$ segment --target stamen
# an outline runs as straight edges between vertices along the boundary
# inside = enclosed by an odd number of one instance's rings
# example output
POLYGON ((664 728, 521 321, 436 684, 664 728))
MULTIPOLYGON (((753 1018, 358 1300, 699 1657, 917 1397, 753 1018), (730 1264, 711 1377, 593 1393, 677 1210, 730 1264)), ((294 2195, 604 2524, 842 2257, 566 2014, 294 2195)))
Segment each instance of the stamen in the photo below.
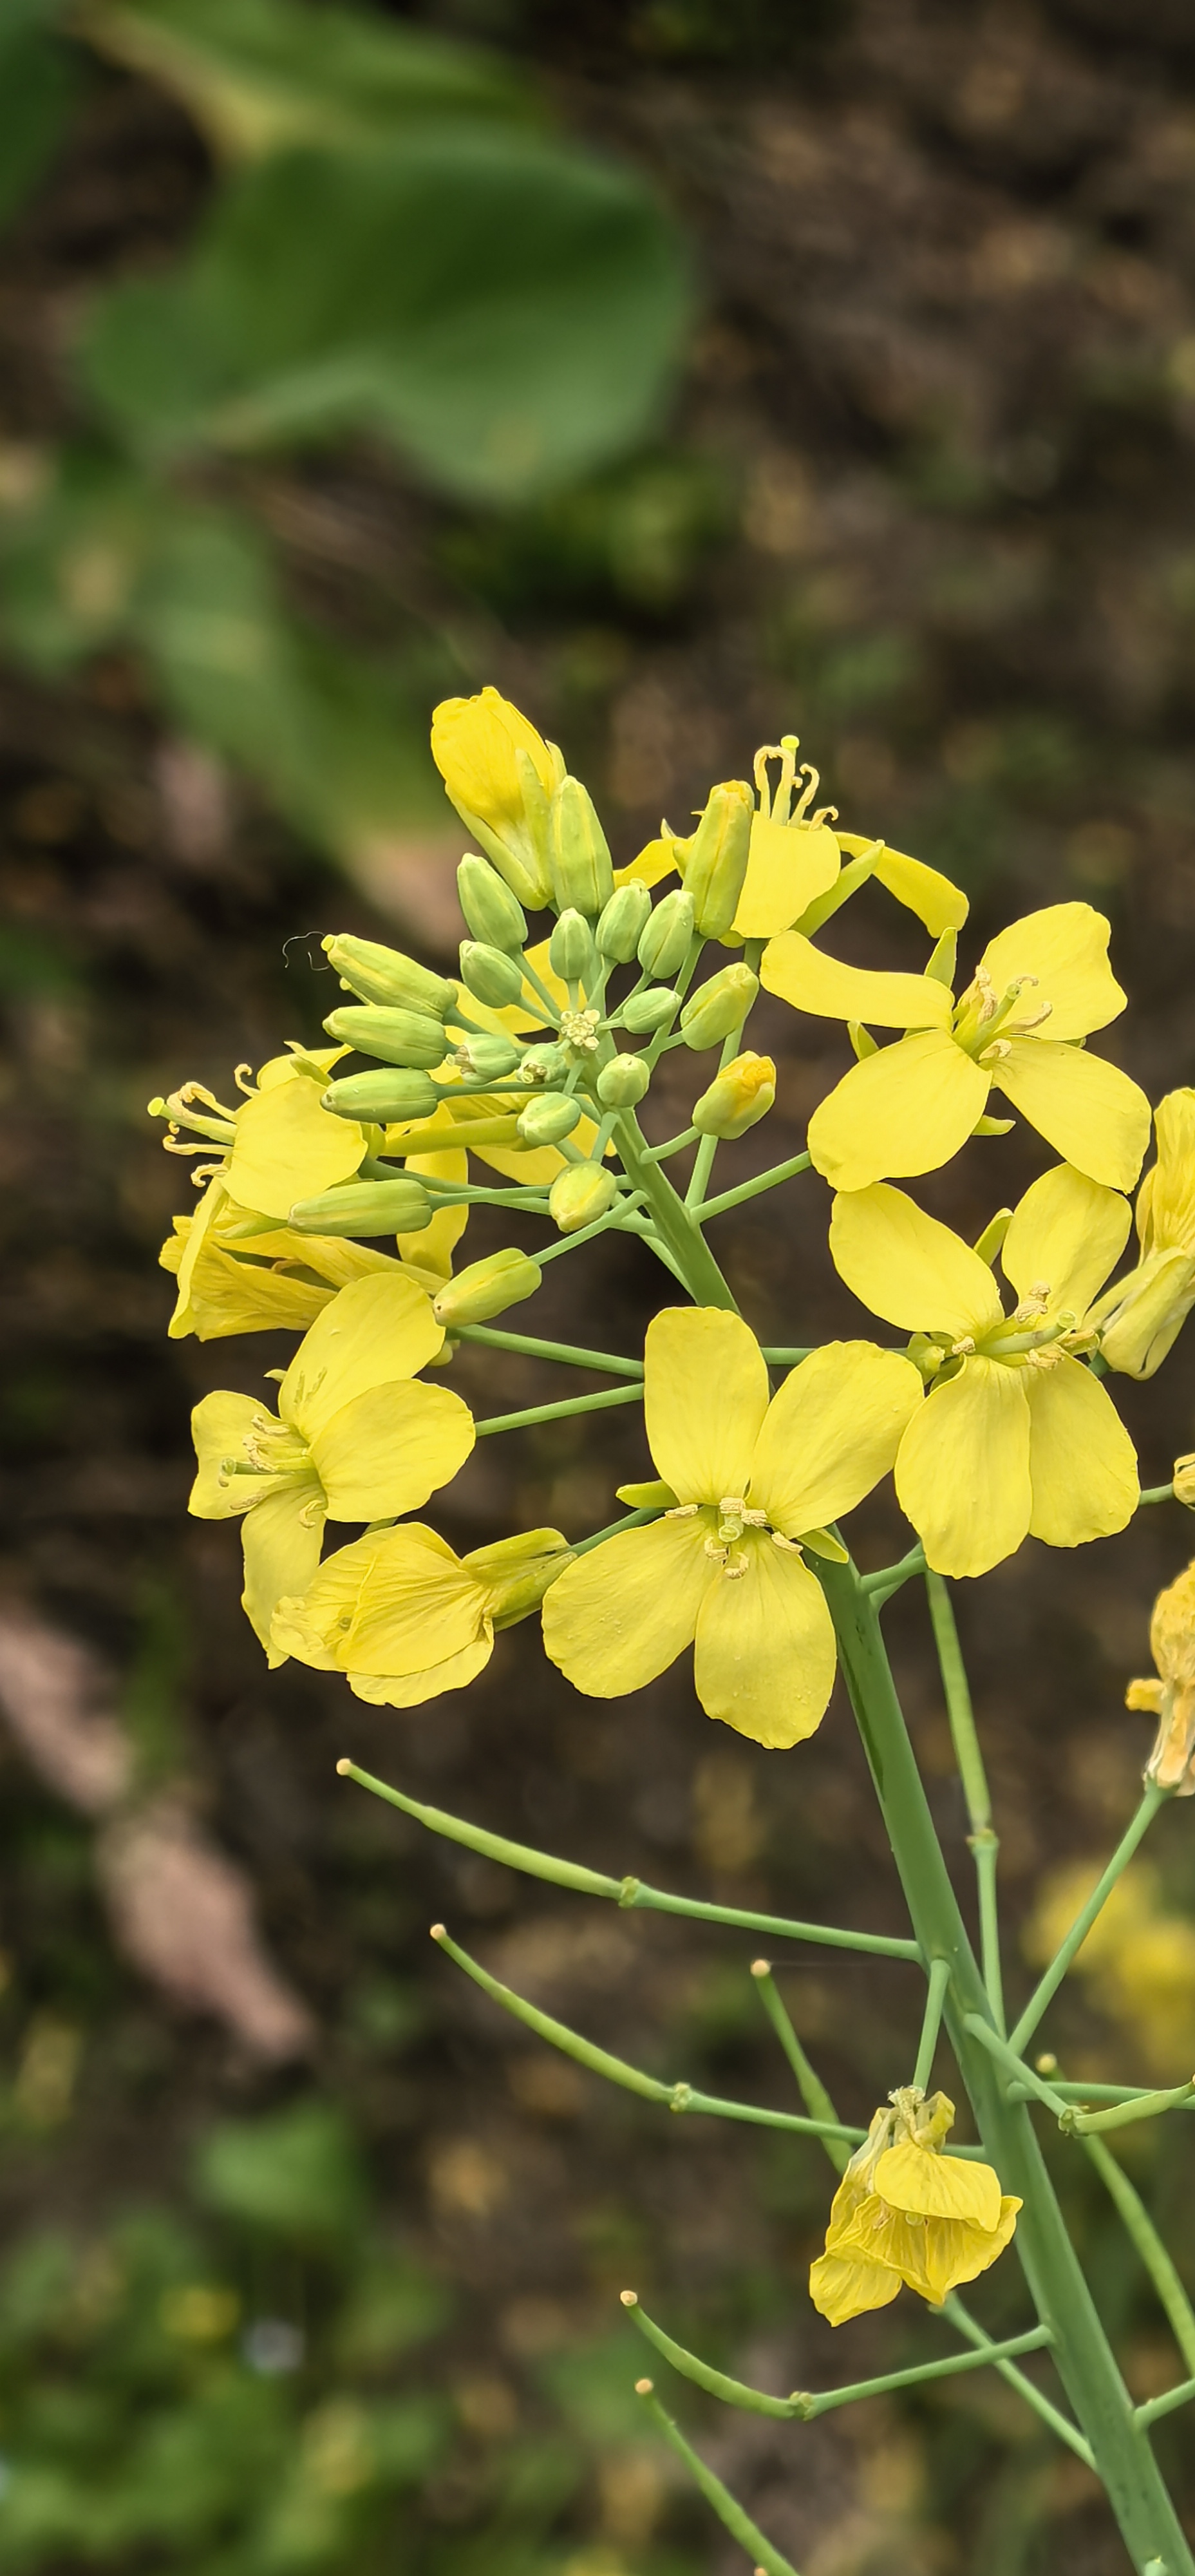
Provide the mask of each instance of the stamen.
POLYGON ((820 783, 820 774, 810 763, 801 763, 801 774, 807 782, 791 818, 794 824, 800 824, 806 822, 808 809, 817 793, 820 783))
POLYGON ((974 1355, 976 1348, 974 1337, 967 1334, 951 1345, 951 1356, 963 1358, 967 1356, 974 1355))
POLYGON ((990 1043, 977 1058, 981 1066, 993 1065, 1007 1058, 1011 1052, 1011 1046, 1008 1040, 997 1038, 990 1043))
POLYGON ((252 1080, 252 1067, 246 1060, 235 1068, 233 1079, 239 1089, 249 1096, 255 1096, 256 1088, 252 1080))
POLYGON ((676 1519, 693 1517, 698 1514, 700 1507, 697 1503, 690 1503, 686 1505, 669 1508, 662 1516, 666 1519, 676 1519))

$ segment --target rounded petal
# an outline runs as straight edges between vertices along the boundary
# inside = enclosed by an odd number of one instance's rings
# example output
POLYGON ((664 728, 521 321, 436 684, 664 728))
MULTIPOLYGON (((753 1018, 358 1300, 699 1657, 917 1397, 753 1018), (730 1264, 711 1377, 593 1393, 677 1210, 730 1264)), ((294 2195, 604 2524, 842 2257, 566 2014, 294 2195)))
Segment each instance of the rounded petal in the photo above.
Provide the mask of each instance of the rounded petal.
POLYGON ((240 1206, 284 1220, 297 1199, 318 1196, 356 1173, 366 1148, 364 1128, 322 1109, 320 1083, 303 1075, 259 1090, 238 1114, 235 1139, 225 1177, 228 1193, 240 1206))
POLYGON ((811 1015, 904 1029, 949 1030, 953 1000, 947 987, 933 978, 852 967, 828 955, 798 931, 790 929, 770 941, 759 967, 764 988, 811 1015))
POLYGON ((910 2266, 905 2280, 933 2303, 940 2306, 952 2289, 978 2277, 995 2262, 1011 2240, 1022 2201, 1008 2194, 1002 2198, 997 2226, 991 2232, 960 2221, 933 2219, 916 2228, 908 2224, 910 2266), (923 2281, 913 2278, 914 2262, 923 2271, 923 2281))
POLYGON ((1067 1164, 1044 1173, 1025 1193, 1015 1211, 1001 1250, 1001 1265, 1020 1298, 1039 1286, 1049 1288, 1049 1313, 1070 1309, 1081 1319, 1122 1252, 1132 1223, 1127 1200, 1067 1164))
POLYGON ((310 1443, 352 1399, 393 1380, 408 1380, 442 1349, 444 1335, 425 1292, 396 1266, 387 1272, 362 1279, 341 1290, 318 1318, 293 1358, 278 1392, 281 1418, 294 1423, 310 1443))
POLYGON ((1030 1430, 1029 1469, 1032 1489, 1031 1534, 1052 1546, 1071 1547, 1123 1530, 1137 1509, 1139 1494, 1136 1451, 1104 1385, 1081 1362, 1065 1356, 1049 1367, 1023 1370, 1029 1408, 1030 1430))
POLYGON ((262 1260, 237 1258, 209 1234, 200 1245, 190 1273, 189 1302, 183 1315, 172 1318, 169 1333, 173 1339, 192 1329, 200 1341, 271 1329, 306 1332, 333 1295, 333 1289, 293 1275, 262 1260))
POLYGON ((1029 1465, 1029 1410, 1023 1382, 1029 1374, 977 1356, 966 1360, 957 1377, 933 1389, 903 1437, 894 1472, 898 1499, 921 1540, 932 1570, 955 1578, 979 1575, 1015 1552, 1028 1532, 1032 1502, 1029 1465))
POLYGON ((1114 1189, 1127 1190, 1135 1184, 1149 1139, 1151 1109, 1144 1093, 1119 1067, 1076 1048, 1033 1036, 1009 1039, 1009 1052, 992 1067, 992 1079, 1024 1117, 1066 1161, 1094 1180, 1114 1189))
POLYGON ((991 1079, 943 1030, 924 1030, 879 1049, 852 1068, 809 1120, 808 1143, 814 1165, 836 1189, 855 1192, 887 1177, 915 1175, 937 1169, 959 1151, 985 1110, 991 1079))
POLYGON ((721 1570, 702 1598, 696 1625, 694 1678, 697 1695, 708 1715, 769 1748, 787 1748, 811 1735, 820 1723, 832 1691, 836 1667, 836 1649, 833 1626, 822 1589, 797 1552, 780 1548, 765 1534, 749 1532, 731 1549, 731 1559, 746 1556, 746 1569, 738 1576, 721 1570))
POLYGON ((464 1687, 488 1664, 493 1648, 492 1631, 487 1627, 486 1632, 470 1646, 440 1662, 408 1676, 349 1674, 350 1687, 358 1698, 371 1704, 406 1708, 423 1703, 448 1691, 464 1687))
POLYGON ((810 2266, 809 2289, 812 2303, 833 2327, 857 2315, 889 2305, 899 2294, 902 2284, 900 2272, 859 2258, 851 2259, 824 2253, 810 2266))
POLYGON ((319 1668, 373 1676, 418 1674, 473 1647, 487 1630, 487 1591, 432 1529, 411 1523, 364 1537, 327 1558, 302 1597, 284 1598, 274 1619, 274 1645, 319 1668))
POLYGON ((311 1443, 311 1455, 325 1493, 329 1516, 340 1521, 372 1521, 418 1509, 459 1471, 475 1445, 475 1423, 467 1405, 452 1391, 418 1382, 396 1380, 360 1394, 335 1414, 311 1443))
POLYGON ((962 2219, 990 2233, 1000 2224, 1001 2190, 995 2170, 981 2162, 937 2153, 908 2140, 884 2150, 872 2175, 872 2189, 893 2208, 921 2217, 962 2219))
POLYGON ((747 869, 731 934, 737 939, 773 936, 788 929, 817 897, 830 889, 841 871, 841 856, 833 832, 824 824, 778 824, 758 814, 752 825, 747 869))
POLYGON ((221 1483, 220 1470, 224 1458, 247 1458, 246 1443, 266 1412, 260 1400, 220 1389, 204 1397, 191 1413, 191 1425, 198 1470, 188 1501, 188 1509, 193 1516, 214 1520, 229 1519, 249 1510, 268 1486, 266 1479, 243 1474, 221 1483))
POLYGON ((1070 902, 1041 909, 1009 925, 990 942, 981 961, 1000 997, 1015 978, 1032 975, 1037 983, 1022 998, 1019 1010, 1029 1014, 1044 1002, 1050 1002, 1049 1037, 1058 1041, 1081 1037, 1110 1023, 1125 1007, 1127 997, 1112 975, 1107 955, 1110 932, 1108 920, 1085 902, 1070 902))
POLYGON ((680 1503, 708 1503, 746 1494, 754 1447, 769 1404, 768 1372, 758 1342, 742 1319, 719 1308, 665 1308, 650 1322, 645 1339, 644 1405, 647 1440, 660 1477, 671 1487, 680 1503))
POLYGON ((830 1252, 840 1276, 861 1302, 888 1321, 912 1331, 947 1332, 956 1337, 977 1336, 1001 1320, 1003 1309, 991 1268, 949 1228, 920 1209, 903 1191, 880 1184, 836 1195, 830 1231, 830 1252))
POLYGON ((612 1538, 575 1560, 548 1589, 542 1609, 545 1651, 578 1690, 592 1697, 612 1698, 634 1691, 662 1674, 693 1639, 702 1598, 716 1574, 706 1548, 709 1522, 696 1516, 664 1519, 612 1538))
POLYGON ((279 1649, 272 1636, 272 1624, 279 1600, 288 1595, 301 1597, 317 1575, 325 1520, 315 1480, 293 1481, 263 1497, 245 1519, 243 1527, 244 1569, 243 1608, 273 1665, 285 1660, 285 1649, 279 1649))
MULTIPOLYGON (((1147 1220, 1141 1236, 1145 1250, 1179 1248, 1195 1254, 1195 1089, 1181 1088, 1165 1096, 1154 1113, 1158 1161, 1151 1172, 1147 1220)), ((1142 1204, 1138 1201, 1138 1224, 1142 1225, 1142 1204)))
POLYGON ((771 1403, 756 1446, 751 1475, 750 1503, 766 1510, 771 1525, 792 1538, 833 1521, 860 1501, 893 1466, 903 1432, 924 1397, 920 1372, 902 1356, 862 1341, 824 1345, 791 1371, 771 1403))

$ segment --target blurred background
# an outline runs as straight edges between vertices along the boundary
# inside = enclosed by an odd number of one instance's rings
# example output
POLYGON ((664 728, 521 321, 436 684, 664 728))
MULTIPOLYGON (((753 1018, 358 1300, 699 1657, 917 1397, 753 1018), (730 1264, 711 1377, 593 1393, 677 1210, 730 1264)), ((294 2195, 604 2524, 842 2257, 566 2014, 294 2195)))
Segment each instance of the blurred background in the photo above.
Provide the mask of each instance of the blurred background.
MULTIPOLYGON (((881 832, 966 884, 978 938, 1012 913, 1076 896, 1107 909, 1132 1007, 1107 1044, 1153 1094, 1194 1079, 1195 27, 1183 1, 455 0, 367 15, 290 0, 6 0, 0 15, 0 982, 4 1007, 3 1562, 0 1585, 0 2555, 25 2576, 729 2576, 744 2563, 638 2420, 624 2285, 721 2366, 784 2390, 939 2352, 941 2329, 910 2299, 833 2337, 805 2297, 833 2177, 813 2145, 664 2117, 533 2046, 427 1945, 437 1915, 524 1993, 654 2071, 783 2105, 790 2099, 748 1975, 750 1939, 590 1906, 461 1854, 333 1776, 338 1754, 495 1828, 718 1899, 899 1930, 899 1898, 845 1705, 784 1761, 708 1726, 682 1669, 627 1706, 572 1697, 520 1628, 469 1693, 408 1714, 365 1708, 334 1678, 265 1664, 240 1612, 236 1534, 186 1519, 189 1405, 213 1385, 257 1386, 277 1342, 170 1343, 158 1246, 191 1186, 143 1115, 150 1095, 315 1037, 328 1001, 317 934, 345 927, 452 958, 459 835, 425 751, 434 700, 496 681, 594 786, 619 860, 792 728, 847 829, 881 832)), ((727 2415, 674 2384, 681 2421, 804 2576, 1110 2576, 1125 2563, 1091 2477, 983 2373, 801 2427, 727 2415)), ((1191 1552, 1191 1523, 1172 1505, 1077 1560, 1033 1547, 958 1600, 996 1797, 1014 1978, 1027 1981, 1130 1810, 1150 1728, 1121 1704, 1147 1657, 1148 1607, 1191 1552)), ((1195 1818, 1172 1808, 1047 2029, 1069 2073, 1176 2081, 1195 2053, 1195 1818)), ((486 1443, 443 1501, 441 1526, 462 1547, 538 1522, 600 1527, 640 1455, 615 1414, 486 1443)), ((783 1990, 845 2117, 865 2120, 911 2058, 918 2004, 904 1969, 805 1953, 783 1990)), ((803 1184, 717 1235, 748 1316, 767 1338, 866 1327, 828 1271, 820 1185, 803 1184)), ((1180 2375, 1165 2327, 1088 2165, 1053 2143, 1058 2180, 1136 2395, 1180 2375)), ((609 1246, 551 1270, 540 1329, 634 1351, 661 1288, 643 1253, 609 1246)), ((843 1060, 838 1031, 762 1014, 782 1080, 768 1129, 727 1151, 727 1180, 790 1151, 843 1060)), ((969 1858, 921 1601, 904 1594, 888 1618, 919 1753, 961 1886, 969 1858)), ((1045 1159, 1026 1132, 969 1151, 926 1198, 974 1234, 1045 1159)), ((1192 1337, 1151 1387, 1118 1386, 1151 1483, 1195 1440, 1192 1337)), ((1191 2277, 1195 2232, 1185 2123, 1117 2138, 1191 2277)), ((845 952, 916 966, 924 943, 877 891, 842 917, 845 952)), ((540 1373, 459 1369, 482 1410, 540 1400, 540 1373)), ((1025 2305, 1011 2261, 974 2294, 988 2323, 1015 2332, 1025 2305)), ((884 1500, 858 1519, 865 1564, 908 1543, 884 1500)), ((1157 2440, 1195 2515, 1183 2416, 1157 2440)), ((661 1135, 684 1121, 681 1088, 651 1104, 661 1135)))

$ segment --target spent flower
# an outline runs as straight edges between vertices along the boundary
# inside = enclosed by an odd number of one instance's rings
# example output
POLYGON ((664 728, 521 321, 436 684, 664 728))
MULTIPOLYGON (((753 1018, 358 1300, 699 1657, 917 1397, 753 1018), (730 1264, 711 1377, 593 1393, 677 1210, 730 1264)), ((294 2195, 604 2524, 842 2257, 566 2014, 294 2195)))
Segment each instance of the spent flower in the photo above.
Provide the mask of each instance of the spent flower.
POLYGON ((890 2303, 906 2285, 931 2304, 940 2306, 951 2291, 989 2268, 1013 2237, 1021 2200, 1001 2192, 998 2176, 987 2163, 945 2154, 943 2143, 954 2121, 954 2104, 941 2092, 928 2097, 911 2085, 899 2088, 873 2117, 866 2140, 849 2161, 831 2207, 824 2252, 810 2267, 810 2291, 814 2304, 833 2326, 890 2303))
POLYGON ((1151 1378, 1169 1351, 1195 1302, 1195 1090, 1186 1087, 1166 1095, 1154 1114, 1157 1160, 1145 1176, 1137 1198, 1136 1221, 1141 1257, 1133 1272, 1107 1290, 1094 1308, 1091 1320, 1099 1326, 1101 1355, 1110 1367, 1139 1379, 1151 1378))
POLYGON ((1146 1778, 1184 1798, 1195 1794, 1195 1565, 1194 1561, 1156 1598, 1150 1624, 1150 1645, 1157 1671, 1156 1677, 1134 1679, 1128 1684, 1125 1704, 1130 1710, 1148 1712, 1158 1719, 1158 1735, 1145 1769, 1146 1778))
POLYGON ((323 1670, 343 1672, 356 1696, 374 1703, 406 1708, 470 1683, 490 1660, 495 1632, 529 1616, 569 1560, 568 1542, 554 1528, 531 1531, 460 1557, 433 1529, 411 1522, 367 1534, 327 1558, 300 1598, 282 1598, 273 1618, 274 1658, 289 1656, 323 1670))

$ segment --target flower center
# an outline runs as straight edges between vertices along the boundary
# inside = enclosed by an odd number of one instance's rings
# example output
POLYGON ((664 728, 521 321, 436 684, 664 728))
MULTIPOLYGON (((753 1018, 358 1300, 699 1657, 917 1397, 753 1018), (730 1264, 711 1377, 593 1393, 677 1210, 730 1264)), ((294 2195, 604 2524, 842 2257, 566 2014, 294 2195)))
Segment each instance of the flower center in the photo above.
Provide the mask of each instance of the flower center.
POLYGON ((754 1532, 765 1534, 773 1545, 786 1552, 799 1552, 798 1543, 771 1527, 764 1510, 751 1507, 743 1496, 723 1496, 717 1505, 688 1504, 674 1507, 663 1516, 670 1519, 704 1517, 710 1524, 705 1541, 705 1553, 728 1580, 739 1580, 749 1571, 750 1554, 740 1543, 746 1534, 754 1532))
POLYGON ((1008 1054, 1010 1037, 1029 1034, 1043 1024, 1052 1013, 1052 1003, 1043 1000, 1035 1010, 1017 1011, 1021 993, 1037 987, 1038 977, 1028 973, 1014 978, 999 996, 988 970, 980 964, 971 983, 954 1007, 953 1032, 956 1043, 981 1064, 995 1064, 1008 1054))
POLYGON ((597 1051, 600 1014, 596 1009, 588 1008, 580 1011, 567 1011, 562 1014, 560 1025, 561 1037, 566 1044, 581 1053, 592 1053, 597 1051))

